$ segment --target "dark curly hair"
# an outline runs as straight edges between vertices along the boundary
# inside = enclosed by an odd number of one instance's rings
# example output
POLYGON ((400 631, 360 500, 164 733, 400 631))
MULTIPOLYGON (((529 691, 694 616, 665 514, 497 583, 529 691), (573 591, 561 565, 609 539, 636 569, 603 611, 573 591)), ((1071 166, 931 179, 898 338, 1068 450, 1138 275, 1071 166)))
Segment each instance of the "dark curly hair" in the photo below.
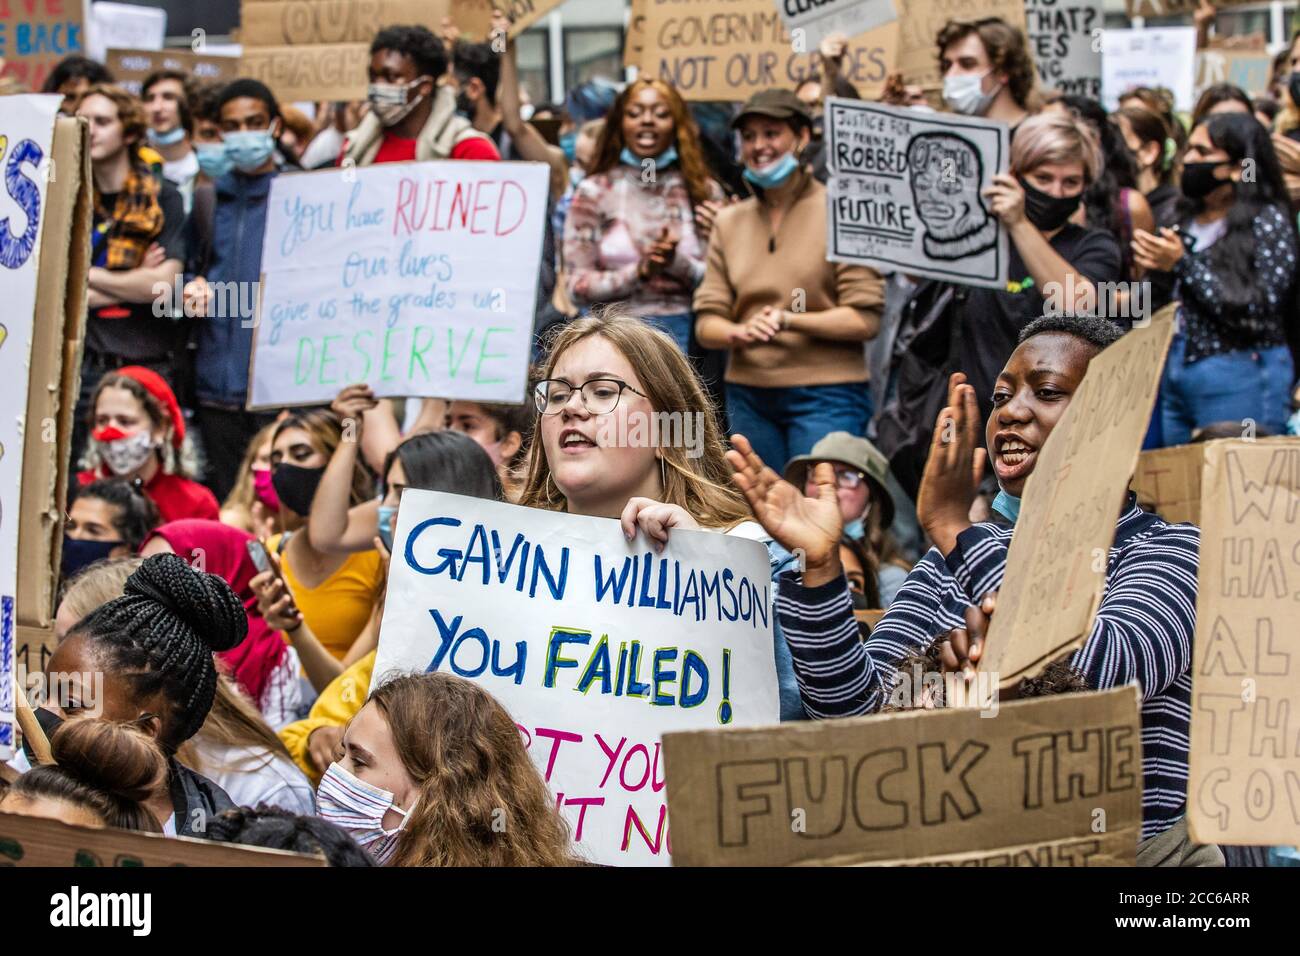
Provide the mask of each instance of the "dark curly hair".
POLYGON ((158 743, 169 756, 204 725, 216 694, 217 674, 212 653, 231 649, 247 638, 248 620, 243 604, 223 578, 194 569, 183 558, 170 553, 151 556, 127 579, 124 595, 93 610, 69 632, 68 639, 81 638, 93 643, 103 670, 128 682, 135 697, 148 697, 161 693, 169 705, 169 713, 162 714, 158 743))
POLYGON ((79 499, 93 499, 101 501, 116 510, 111 522, 114 530, 132 553, 136 552, 148 536, 161 522, 159 511, 153 501, 145 495, 140 485, 133 480, 121 478, 105 478, 74 488, 70 494, 69 507, 79 499))
POLYGON ((371 867, 375 865, 371 857, 341 828, 315 816, 297 815, 278 807, 260 805, 256 808, 241 807, 226 811, 212 818, 202 836, 212 841, 323 856, 331 867, 371 867))
POLYGON ((435 81, 447 72, 449 60, 446 47, 428 28, 421 25, 396 25, 384 28, 377 33, 370 47, 370 55, 385 50, 400 53, 410 58, 422 74, 432 77, 435 81))

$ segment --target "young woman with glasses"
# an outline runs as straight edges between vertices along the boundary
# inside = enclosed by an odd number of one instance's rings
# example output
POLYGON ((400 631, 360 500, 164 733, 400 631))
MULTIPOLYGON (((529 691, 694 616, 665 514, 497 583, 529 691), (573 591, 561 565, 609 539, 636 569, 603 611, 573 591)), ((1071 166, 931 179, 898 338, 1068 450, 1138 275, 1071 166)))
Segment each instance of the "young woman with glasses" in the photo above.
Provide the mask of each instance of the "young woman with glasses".
MULTIPOLYGON (((526 480, 520 504, 549 510, 619 519, 629 540, 641 532, 661 550, 673 529, 717 531, 770 542, 731 481, 714 408, 688 361, 665 334, 632 317, 608 312, 580 319, 564 327, 554 339, 533 396, 539 415, 528 452, 526 480)), ((785 639, 777 632, 775 641, 783 720, 804 717, 785 639)), ((778 547, 768 546, 776 574, 793 560, 778 547)))

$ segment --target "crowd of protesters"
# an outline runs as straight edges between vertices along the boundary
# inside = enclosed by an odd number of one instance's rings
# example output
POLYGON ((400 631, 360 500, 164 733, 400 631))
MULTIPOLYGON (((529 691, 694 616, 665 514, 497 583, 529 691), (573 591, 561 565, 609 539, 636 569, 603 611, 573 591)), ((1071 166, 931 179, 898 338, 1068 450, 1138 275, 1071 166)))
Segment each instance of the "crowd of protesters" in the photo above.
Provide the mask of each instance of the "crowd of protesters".
MULTIPOLYGON (((1007 287, 978 288, 828 260, 824 99, 861 95, 843 75, 844 42, 829 38, 798 89, 765 89, 738 107, 721 130, 662 78, 582 84, 564 102, 529 107, 555 134, 524 118, 515 52, 499 19, 495 41, 475 43, 413 25, 382 28, 371 43, 366 102, 316 103, 312 120, 251 78, 210 86, 166 70, 144 80, 139 99, 115 85, 103 65, 74 56, 55 69, 46 87, 89 124, 94 210, 87 322, 52 671, 105 674, 102 715, 82 717, 76 700, 39 712, 57 762, 34 767, 30 751, 13 760, 0 809, 64 820, 323 853, 334 865, 566 865, 583 859, 504 707, 471 681, 436 673, 387 679, 370 693, 392 540, 404 488, 430 489, 617 521, 659 543, 681 528, 744 536, 767 545, 775 587, 775 650, 783 720, 816 720, 887 710, 895 678, 918 654, 946 671, 976 666, 1028 475, 1094 357, 1166 302, 1181 303, 1146 447, 1180 444, 1250 421, 1256 435, 1295 433, 1297 214, 1300 203, 1300 41, 1264 99, 1223 84, 1206 90, 1191 117, 1177 114, 1165 89, 1131 89, 1111 113, 1094 100, 1042 91, 1024 34, 998 18, 949 22, 934 39, 942 93, 887 82, 885 101, 922 112, 943 109, 1006 123, 1012 150, 983 197, 1010 244, 1007 287), (214 288, 256 286, 272 181, 305 169, 431 159, 543 162, 551 173, 529 405, 376 397, 364 382, 344 388, 329 407, 247 411, 254 301, 218 302, 214 288), (699 450, 602 444, 603 425, 654 412, 700 413, 705 424, 699 450), (854 610, 885 612, 865 639, 854 610), (502 833, 486 822, 504 804, 516 822, 502 833)), ((1142 701, 1144 777, 1141 861, 1183 866, 1263 863, 1264 852, 1192 845, 1184 823, 1199 530, 1139 510, 1132 495, 1119 512, 1102 602, 1084 646, 1056 665, 1064 690, 1138 684, 1142 701)))

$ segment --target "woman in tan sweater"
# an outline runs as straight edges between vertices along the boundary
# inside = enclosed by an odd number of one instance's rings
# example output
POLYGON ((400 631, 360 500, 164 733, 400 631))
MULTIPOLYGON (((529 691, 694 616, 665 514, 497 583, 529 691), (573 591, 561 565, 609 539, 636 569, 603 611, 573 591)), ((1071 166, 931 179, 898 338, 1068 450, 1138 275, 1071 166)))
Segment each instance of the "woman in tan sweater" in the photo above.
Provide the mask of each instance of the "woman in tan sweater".
POLYGON ((763 460, 783 463, 797 455, 809 453, 816 441, 834 430, 864 435, 871 411, 863 343, 876 335, 883 301, 883 282, 875 270, 826 261, 826 190, 798 159, 809 143, 812 118, 805 105, 787 90, 767 90, 753 96, 732 123, 741 132, 744 176, 755 195, 720 212, 712 228, 705 275, 694 296, 697 338, 704 347, 730 351, 725 388, 731 431, 745 434, 763 460))

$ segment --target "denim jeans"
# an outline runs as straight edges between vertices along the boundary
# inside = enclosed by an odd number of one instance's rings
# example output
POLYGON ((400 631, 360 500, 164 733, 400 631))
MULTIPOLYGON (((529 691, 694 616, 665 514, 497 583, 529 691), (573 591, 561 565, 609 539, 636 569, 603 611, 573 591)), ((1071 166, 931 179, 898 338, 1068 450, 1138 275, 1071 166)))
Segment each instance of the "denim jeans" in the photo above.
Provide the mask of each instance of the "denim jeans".
POLYGON ((767 388, 726 383, 727 410, 730 417, 730 432, 744 434, 764 462, 780 473, 790 458, 811 452, 813 445, 830 432, 842 430, 856 436, 864 436, 871 416, 871 400, 868 382, 826 385, 767 388))
POLYGON ((1185 363, 1185 337, 1179 334, 1174 337, 1163 374, 1159 402, 1161 439, 1164 446, 1186 444, 1195 430, 1215 423, 1232 422, 1240 426, 1247 419, 1275 434, 1283 434, 1290 411, 1290 392, 1294 377, 1293 362, 1288 347, 1280 346, 1251 350, 1236 350, 1206 357, 1192 363, 1185 363))
POLYGON ((643 317, 644 321, 651 326, 665 332, 675 341, 683 355, 689 356, 693 332, 695 317, 692 312, 667 315, 647 315, 643 317))

